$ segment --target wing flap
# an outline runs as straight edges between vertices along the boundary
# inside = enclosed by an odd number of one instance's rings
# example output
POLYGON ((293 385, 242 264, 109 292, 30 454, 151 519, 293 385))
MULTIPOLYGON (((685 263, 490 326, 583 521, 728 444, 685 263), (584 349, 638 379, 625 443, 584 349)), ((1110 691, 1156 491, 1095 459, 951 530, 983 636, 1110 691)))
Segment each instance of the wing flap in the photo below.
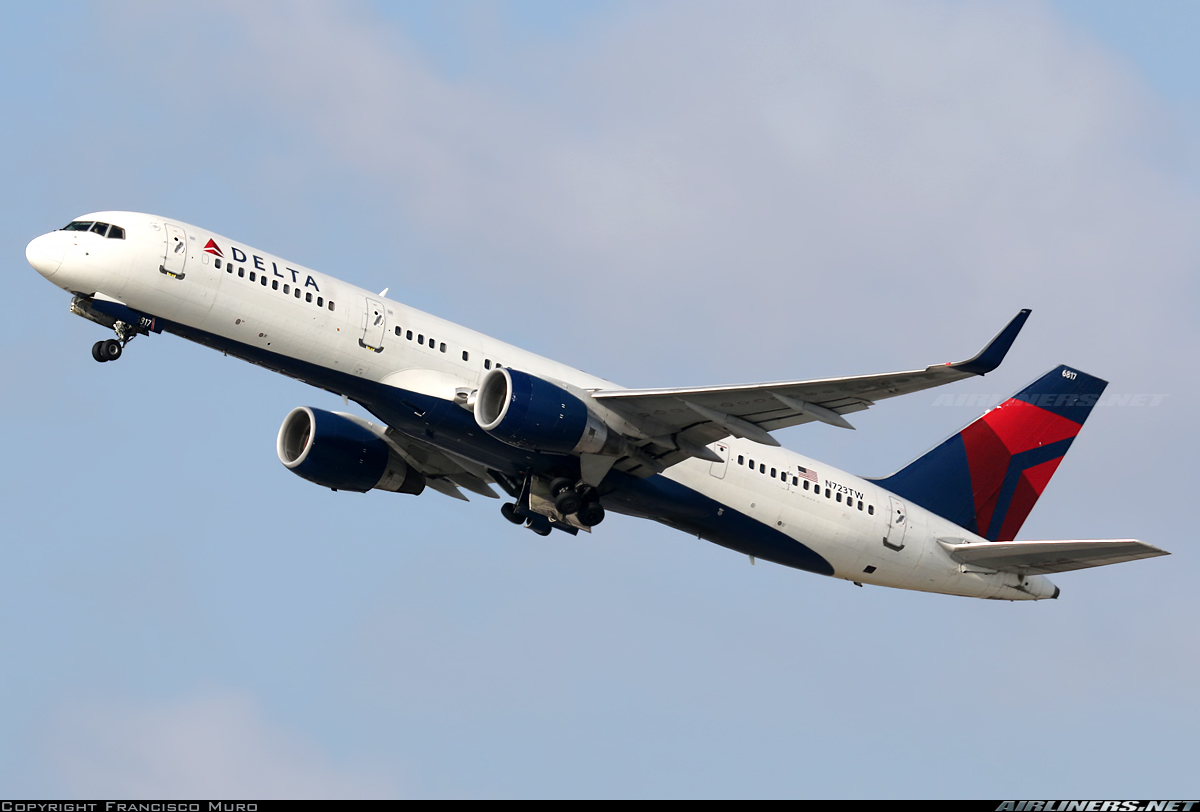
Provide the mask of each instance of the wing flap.
POLYGON ((1057 573, 1165 555, 1170 553, 1135 539, 1093 540, 1020 541, 959 543, 955 540, 938 539, 953 559, 963 564, 1001 571, 1016 572, 1024 575, 1057 573))

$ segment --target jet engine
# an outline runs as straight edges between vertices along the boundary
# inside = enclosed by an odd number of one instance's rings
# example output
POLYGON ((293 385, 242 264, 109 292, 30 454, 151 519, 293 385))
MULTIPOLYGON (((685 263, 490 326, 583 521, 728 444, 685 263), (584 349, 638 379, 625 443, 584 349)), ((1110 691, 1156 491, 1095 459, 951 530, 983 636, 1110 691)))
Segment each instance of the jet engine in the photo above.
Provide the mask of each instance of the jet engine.
POLYGON ((293 472, 310 481, 331 489, 364 492, 374 489, 413 494, 420 494, 426 485, 421 473, 411 468, 396 453, 383 437, 384 429, 368 422, 350 416, 308 407, 297 407, 287 415, 278 433, 277 450, 280 461, 293 472))
POLYGON ((583 453, 619 456, 624 453, 625 440, 619 433, 610 430, 606 423, 577 396, 559 385, 521 371, 508 368, 496 368, 485 376, 475 397, 474 416, 479 427, 493 437, 509 445, 527 450, 562 454, 583 453))

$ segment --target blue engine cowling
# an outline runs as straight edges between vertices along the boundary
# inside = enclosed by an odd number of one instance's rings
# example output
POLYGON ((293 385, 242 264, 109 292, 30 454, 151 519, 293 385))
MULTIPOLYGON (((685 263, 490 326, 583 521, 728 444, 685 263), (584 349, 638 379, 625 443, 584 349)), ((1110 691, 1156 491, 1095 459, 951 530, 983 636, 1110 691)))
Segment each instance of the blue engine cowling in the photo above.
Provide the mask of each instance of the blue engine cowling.
POLYGON ((475 397, 474 414, 477 424, 491 436, 507 444, 527 450, 562 454, 581 453, 610 453, 609 431, 605 423, 596 416, 580 398, 558 385, 521 371, 508 368, 496 368, 485 376, 475 397))
POLYGON ((363 492, 374 489, 419 494, 425 487, 424 477, 399 458, 380 434, 382 429, 373 430, 365 421, 359 422, 345 415, 307 407, 296 407, 284 420, 277 439, 277 453, 282 463, 296 474, 314 483, 336 490, 363 492))

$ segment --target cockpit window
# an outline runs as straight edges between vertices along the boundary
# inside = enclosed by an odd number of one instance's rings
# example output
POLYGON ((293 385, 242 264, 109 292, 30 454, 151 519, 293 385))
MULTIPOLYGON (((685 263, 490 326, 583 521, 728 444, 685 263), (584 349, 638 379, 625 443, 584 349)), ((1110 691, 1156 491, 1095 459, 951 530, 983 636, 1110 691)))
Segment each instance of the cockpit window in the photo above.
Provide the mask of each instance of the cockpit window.
POLYGON ((111 239, 125 239, 125 232, 123 228, 118 226, 100 222, 90 221, 74 221, 60 230, 69 231, 89 231, 97 234, 102 237, 106 236, 111 239))

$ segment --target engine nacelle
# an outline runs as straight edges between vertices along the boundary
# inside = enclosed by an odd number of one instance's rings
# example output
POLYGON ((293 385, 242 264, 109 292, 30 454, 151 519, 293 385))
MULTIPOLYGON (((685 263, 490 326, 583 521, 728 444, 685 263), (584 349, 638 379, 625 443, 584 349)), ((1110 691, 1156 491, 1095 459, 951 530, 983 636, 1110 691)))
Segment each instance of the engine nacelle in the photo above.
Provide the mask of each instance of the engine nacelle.
POLYGON ((280 461, 293 472, 310 481, 331 489, 364 492, 374 489, 419 495, 425 486, 425 480, 421 473, 410 468, 381 436, 383 429, 345 415, 307 407, 296 407, 284 420, 277 439, 277 451, 280 461))
POLYGON ((620 455, 624 442, 618 433, 610 431, 608 427, 580 398, 558 385, 524 372, 508 368, 496 368, 485 376, 475 397, 474 414, 477 424, 491 436, 508 444, 525 450, 563 454, 582 453, 620 455))

